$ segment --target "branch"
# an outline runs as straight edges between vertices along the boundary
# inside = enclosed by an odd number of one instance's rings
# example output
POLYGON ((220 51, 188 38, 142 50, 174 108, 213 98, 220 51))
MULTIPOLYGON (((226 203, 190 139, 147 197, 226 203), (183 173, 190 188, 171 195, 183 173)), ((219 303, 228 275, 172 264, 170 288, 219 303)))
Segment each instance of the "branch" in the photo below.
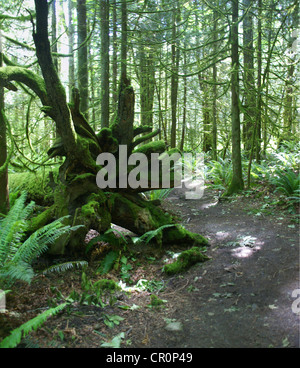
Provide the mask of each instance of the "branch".
POLYGON ((23 67, 12 66, 0 67, 0 87, 4 87, 10 89, 11 89, 11 81, 19 82, 24 84, 32 90, 33 90, 35 94, 39 97, 43 105, 48 105, 49 103, 46 90, 45 84, 42 78, 36 74, 29 70, 23 67))
POLYGON ((131 148, 132 150, 138 145, 152 138, 160 133, 160 129, 158 129, 145 135, 136 139, 133 143, 132 141, 131 148))

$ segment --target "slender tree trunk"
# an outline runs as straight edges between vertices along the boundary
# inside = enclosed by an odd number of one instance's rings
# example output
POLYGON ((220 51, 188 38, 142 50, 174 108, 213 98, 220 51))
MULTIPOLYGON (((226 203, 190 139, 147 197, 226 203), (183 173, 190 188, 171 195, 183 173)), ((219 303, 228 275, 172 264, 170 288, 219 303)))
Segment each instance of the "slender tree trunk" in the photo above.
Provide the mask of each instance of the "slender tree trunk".
MULTIPOLYGON (((245 151, 249 153, 251 149, 254 126, 256 111, 255 89, 254 76, 254 59, 253 36, 253 22, 251 10, 249 10, 243 21, 243 44, 244 66, 244 100, 245 110, 243 128, 243 135, 244 145, 245 151)), ((247 11, 251 3, 251 0, 244 0, 243 4, 244 6, 244 11, 247 11)))
MULTIPOLYGON (((214 63, 213 68, 213 96, 212 117, 212 156, 213 160, 217 160, 217 83, 217 67, 216 63, 214 63)), ((216 44, 217 37, 217 35, 218 14, 216 10, 214 10, 213 17, 213 39, 214 43, 213 52, 215 55, 217 52, 217 42, 216 44)), ((219 6, 219 1, 217 1, 217 6, 219 6)))
POLYGON ((117 111, 118 97, 118 86, 117 81, 118 77, 118 65, 117 61, 118 49, 117 26, 117 5, 116 0, 114 0, 113 5, 113 37, 112 42, 113 46, 112 65, 112 82, 113 96, 113 100, 114 106, 113 111, 117 111))
MULTIPOLYGON (((0 88, 0 108, 1 112, 0 117, 0 213, 5 214, 7 213, 9 206, 8 182, 8 172, 7 167, 8 166, 4 167, 7 159, 7 153, 6 130, 6 123, 4 117, 4 88, 0 88)), ((3 65, 3 59, 2 40, 1 29, 0 31, 0 67, 4 66, 3 65)))
POLYGON ((78 28, 78 69, 77 73, 78 77, 78 86, 81 100, 80 105, 80 109, 87 119, 88 113, 88 106, 89 108, 88 99, 88 51, 86 42, 87 34, 87 19, 86 4, 86 0, 77 0, 77 6, 78 28))
POLYGON ((171 109, 172 113, 171 136, 171 148, 176 148, 176 139, 177 117, 177 110, 178 88, 178 79, 179 57, 179 49, 177 46, 178 41, 177 34, 177 24, 180 19, 180 13, 178 7, 173 10, 173 15, 172 38, 172 65, 171 88, 171 109))
POLYGON ((232 67, 231 76, 231 116, 232 138, 232 155, 233 173, 233 177, 230 185, 226 194, 229 195, 240 190, 244 189, 244 184, 242 174, 241 152, 240 129, 240 120, 239 97, 239 55, 238 32, 238 15, 239 13, 238 0, 232 0, 232 15, 231 38, 231 56, 232 62, 231 69, 232 67))
POLYGON ((296 119, 295 118, 296 109, 295 106, 295 89, 293 81, 295 72, 296 59, 297 55, 297 31, 299 27, 299 1, 295 3, 295 7, 291 16, 292 29, 291 30, 292 35, 291 36, 288 43, 289 51, 291 55, 289 59, 288 73, 287 77, 286 88, 285 102, 284 117, 284 122, 285 132, 284 139, 289 140, 292 138, 293 124, 296 119))
MULTIPOLYGON (((260 161, 261 151, 261 131, 262 113, 261 115, 262 107, 262 20, 261 22, 262 14, 262 0, 258 0, 258 29, 257 62, 258 66, 257 77, 257 88, 258 94, 256 106, 256 125, 253 131, 254 137, 253 144, 255 144, 255 148, 256 158, 258 162, 260 161)), ((250 177, 248 181, 250 183, 250 177)))
MULTIPOLYGON (((180 149, 183 153, 185 137, 186 125, 187 106, 187 79, 185 76, 184 81, 183 100, 183 113, 182 128, 182 132, 180 145, 180 149)), ((184 53, 184 65, 185 67, 184 70, 186 74, 186 66, 187 62, 186 57, 186 53, 184 53)))
POLYGON ((155 78, 155 74, 154 61, 153 56, 154 52, 153 47, 150 52, 146 52, 143 45, 142 47, 141 45, 139 54, 140 56, 140 94, 141 116, 141 125, 153 126, 153 104, 154 100, 155 78))
POLYGON ((208 86, 202 81, 206 78, 205 74, 200 75, 200 73, 198 76, 200 88, 202 90, 203 96, 202 104, 203 122, 203 147, 202 147, 204 152, 209 152, 212 148, 212 132, 210 120, 210 112, 209 99, 208 86))
POLYGON ((127 5, 126 0, 122 0, 121 7, 122 16, 121 17, 121 30, 122 34, 121 41, 121 79, 126 78, 127 78, 127 5))
POLYGON ((73 5, 72 0, 68 0, 68 16, 69 20, 68 29, 69 49, 69 54, 71 55, 69 58, 69 77, 68 75, 69 81, 69 101, 73 100, 72 99, 72 91, 75 86, 75 72, 74 51, 74 46, 73 48, 74 42, 74 28, 72 18, 72 13, 73 5))
POLYGON ((101 30, 101 127, 109 127, 109 93, 110 89, 109 84, 109 26, 109 0, 101 0, 100 3, 101 30))

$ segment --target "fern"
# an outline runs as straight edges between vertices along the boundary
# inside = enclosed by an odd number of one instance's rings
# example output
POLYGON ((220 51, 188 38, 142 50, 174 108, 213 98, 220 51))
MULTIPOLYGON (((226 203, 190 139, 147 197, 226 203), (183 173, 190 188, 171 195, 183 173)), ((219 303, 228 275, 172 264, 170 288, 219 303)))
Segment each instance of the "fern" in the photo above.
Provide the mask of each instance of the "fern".
POLYGON ((48 249, 49 245, 53 244, 60 236, 78 228, 79 226, 73 227, 67 226, 63 226, 60 219, 53 222, 41 228, 26 239, 26 231, 28 228, 28 224, 27 220, 29 216, 33 211, 34 201, 25 207, 26 195, 24 192, 16 201, 6 217, 0 222, 0 283, 12 284, 17 280, 21 280, 29 283, 34 276, 34 272, 31 265, 33 261, 48 249))
POLYGON ((282 171, 276 170, 277 177, 272 179, 270 182, 276 186, 276 190, 274 191, 278 191, 288 196, 299 197, 300 179, 300 174, 296 175, 292 170, 282 171))
POLYGON ((133 239, 134 243, 143 243, 148 244, 153 238, 157 238, 158 243, 161 243, 161 234, 162 230, 166 228, 176 226, 173 224, 166 224, 168 225, 164 225, 154 230, 146 232, 146 233, 139 237, 134 237, 133 239))
POLYGON ((224 190, 228 188, 230 183, 232 179, 232 167, 229 161, 228 160, 224 160, 221 158, 219 158, 218 161, 211 161, 208 165, 212 168, 208 171, 207 175, 208 179, 213 181, 211 182, 213 182, 212 186, 216 189, 224 190))
POLYGON ((17 346, 21 341, 25 337, 33 330, 35 330, 41 326, 49 317, 55 315, 61 311, 66 307, 68 303, 63 303, 53 308, 49 309, 32 319, 22 325, 11 332, 11 333, 8 337, 4 338, 0 344, 0 348, 13 348, 17 346))
POLYGON ((67 262, 56 265, 51 266, 43 271, 42 273, 43 275, 48 274, 54 272, 64 272, 70 269, 72 269, 76 267, 78 268, 87 266, 89 264, 85 261, 70 261, 72 262, 67 262))
POLYGON ((102 260, 101 265, 98 269, 97 272, 100 272, 102 275, 108 273, 112 268, 114 264, 117 260, 119 256, 119 253, 116 251, 110 251, 105 257, 103 261, 102 260))

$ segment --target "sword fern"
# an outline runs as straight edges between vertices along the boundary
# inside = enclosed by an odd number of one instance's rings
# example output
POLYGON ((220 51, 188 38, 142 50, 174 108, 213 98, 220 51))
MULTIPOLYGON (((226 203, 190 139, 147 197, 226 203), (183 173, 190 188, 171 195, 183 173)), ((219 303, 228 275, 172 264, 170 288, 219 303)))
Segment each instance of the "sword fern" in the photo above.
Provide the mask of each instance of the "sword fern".
POLYGON ((60 219, 53 222, 41 228, 26 238, 26 232, 28 229, 28 217, 32 214, 34 206, 34 201, 25 206, 26 196, 24 192, 17 200, 5 218, 0 223, 0 285, 12 285, 16 280, 21 280, 30 283, 34 275, 32 264, 34 260, 47 250, 49 246, 55 242, 60 236, 78 228, 78 227, 63 226, 60 219))

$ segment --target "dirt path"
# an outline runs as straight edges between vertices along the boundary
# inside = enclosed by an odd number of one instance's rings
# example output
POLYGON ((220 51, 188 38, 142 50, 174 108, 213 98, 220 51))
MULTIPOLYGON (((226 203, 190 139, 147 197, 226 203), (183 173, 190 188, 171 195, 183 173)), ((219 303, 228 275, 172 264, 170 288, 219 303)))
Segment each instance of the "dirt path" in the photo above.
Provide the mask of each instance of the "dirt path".
MULTIPOLYGON (((292 291, 299 288, 299 237, 298 226, 291 223, 280 213, 273 216, 254 215, 251 209, 262 206, 261 200, 256 201, 251 198, 240 197, 235 200, 218 202, 214 192, 207 191, 201 200, 185 200, 182 190, 174 190, 164 204, 166 210, 177 214, 188 229, 206 236, 211 241, 207 253, 211 260, 194 266, 185 274, 169 278, 161 271, 168 253, 162 258, 156 257, 152 264, 147 261, 151 255, 151 245, 136 252, 134 267, 131 271, 131 279, 136 282, 139 278, 160 280, 164 287, 161 292, 154 291, 165 302, 162 307, 149 308, 151 291, 120 295, 114 306, 103 308, 77 305, 70 314, 64 312, 48 320, 44 326, 32 334, 21 346, 34 345, 41 347, 100 347, 103 342, 108 342, 120 333, 124 333, 121 346, 125 348, 197 348, 214 347, 218 348, 249 347, 299 347, 299 315, 292 312, 292 303, 296 300, 292 296, 292 291), (105 315, 116 315, 124 319, 111 328, 104 324, 105 315), (120 305, 133 307, 126 310, 120 309, 120 305)), ((39 277, 29 286, 20 285, 14 293, 8 295, 9 318, 0 320, 0 332, 13 329, 47 308, 47 300, 52 296, 51 289, 55 285, 66 297, 73 290, 81 290, 81 271, 71 270, 64 274, 39 277)), ((120 275, 109 274, 105 277, 118 279, 120 275)), ((181 251, 173 246, 172 251, 181 251)))
MULTIPOLYGON (((185 200, 181 191, 174 191, 168 199, 166 206, 181 215, 188 229, 206 236, 210 240, 211 246, 207 253, 212 259, 208 262, 197 265, 181 278, 175 278, 169 281, 167 290, 159 296, 168 301, 169 310, 163 322, 156 319, 144 321, 145 335, 149 340, 147 346, 156 348, 249 347, 299 347, 299 316, 293 313, 291 307, 294 300, 292 293, 294 289, 299 289, 299 243, 298 226, 288 224, 281 216, 273 217, 255 216, 247 213, 248 200, 241 198, 235 202, 217 202, 215 195, 207 193, 201 200, 185 200), (166 331, 166 325, 170 320, 177 321, 182 329, 178 331, 166 331)), ((138 347, 145 346, 145 344, 133 344, 138 347)))

